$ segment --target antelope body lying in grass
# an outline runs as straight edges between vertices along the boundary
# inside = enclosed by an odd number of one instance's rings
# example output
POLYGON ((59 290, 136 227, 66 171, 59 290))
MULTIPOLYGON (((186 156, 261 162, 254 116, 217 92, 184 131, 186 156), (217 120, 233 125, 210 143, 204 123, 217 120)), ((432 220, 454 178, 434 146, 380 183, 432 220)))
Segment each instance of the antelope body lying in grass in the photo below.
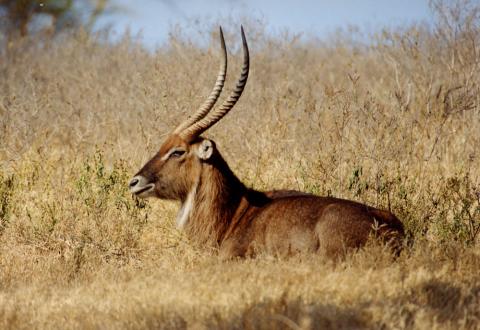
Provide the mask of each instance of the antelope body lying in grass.
POLYGON ((227 69, 227 54, 222 29, 220 35, 223 58, 214 88, 205 103, 190 117, 169 134, 158 152, 135 176, 129 184, 131 192, 138 197, 156 197, 162 199, 178 200, 182 203, 177 218, 177 226, 186 230, 190 238, 201 244, 218 247, 220 255, 225 258, 253 256, 259 252, 284 255, 301 252, 320 252, 330 256, 337 256, 349 250, 363 246, 372 234, 399 247, 404 234, 403 225, 392 213, 352 201, 329 197, 321 197, 301 192, 285 190, 262 192, 249 189, 235 176, 217 149, 214 141, 201 137, 201 134, 216 123, 231 110, 241 95, 246 84, 249 70, 249 52, 242 26, 242 36, 244 57, 241 75, 233 92, 219 108, 211 111, 223 88, 227 69))

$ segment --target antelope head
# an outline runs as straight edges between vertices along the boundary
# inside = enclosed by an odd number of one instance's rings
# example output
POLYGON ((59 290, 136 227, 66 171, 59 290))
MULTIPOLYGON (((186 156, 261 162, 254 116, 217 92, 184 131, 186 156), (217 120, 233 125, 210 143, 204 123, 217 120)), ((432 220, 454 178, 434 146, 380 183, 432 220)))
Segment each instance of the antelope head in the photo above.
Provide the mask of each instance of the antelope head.
POLYGON ((183 122, 170 133, 155 156, 145 164, 142 168, 132 179, 129 184, 130 191, 135 195, 142 198, 153 197, 164 199, 171 199, 184 201, 188 199, 190 192, 194 190, 198 182, 204 164, 214 162, 218 154, 215 144, 212 140, 202 138, 200 135, 216 123, 231 110, 241 95, 247 81, 249 70, 249 51, 242 26, 241 31, 244 55, 241 76, 231 94, 221 106, 210 112, 221 93, 225 81, 227 68, 227 53, 222 30, 220 27, 220 37, 222 53, 222 59, 216 82, 212 91, 207 99, 193 115, 183 122))

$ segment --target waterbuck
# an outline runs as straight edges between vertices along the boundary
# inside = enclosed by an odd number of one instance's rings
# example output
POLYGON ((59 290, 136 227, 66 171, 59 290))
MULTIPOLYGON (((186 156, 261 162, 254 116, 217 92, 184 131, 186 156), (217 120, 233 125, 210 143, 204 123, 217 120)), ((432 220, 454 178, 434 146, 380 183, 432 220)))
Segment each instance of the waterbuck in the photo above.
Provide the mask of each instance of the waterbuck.
POLYGON ((282 255, 305 252, 319 252, 333 257, 363 246, 370 237, 377 237, 399 247, 404 235, 403 224, 391 213, 352 201, 329 197, 325 197, 289 190, 261 192, 246 187, 233 173, 217 149, 214 141, 201 137, 202 133, 214 125, 230 111, 238 100, 246 84, 249 71, 249 51, 242 26, 241 32, 244 54, 241 75, 232 93, 220 107, 210 112, 223 89, 227 68, 227 53, 221 27, 220 32, 222 59, 216 82, 210 95, 197 111, 169 134, 156 155, 144 165, 129 183, 129 188, 134 195, 142 198, 151 197, 181 201, 181 206, 176 219, 178 228, 183 228, 192 240, 203 245, 218 247, 220 256, 225 258, 253 256, 259 253, 282 255))

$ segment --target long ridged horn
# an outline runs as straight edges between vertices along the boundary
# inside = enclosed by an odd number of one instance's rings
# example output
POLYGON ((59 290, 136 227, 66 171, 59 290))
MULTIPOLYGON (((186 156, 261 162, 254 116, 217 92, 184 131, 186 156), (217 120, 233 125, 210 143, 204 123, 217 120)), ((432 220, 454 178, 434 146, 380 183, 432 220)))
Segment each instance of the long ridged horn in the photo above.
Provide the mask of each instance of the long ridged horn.
POLYGON ((223 59, 220 65, 219 71, 217 77, 214 87, 212 91, 205 102, 201 105, 195 113, 186 120, 179 125, 174 131, 174 133, 179 134, 184 130, 201 119, 205 117, 212 108, 220 95, 223 88, 226 77, 227 67, 227 54, 225 42, 221 26, 219 29, 220 33, 220 37, 223 59))
POLYGON ((219 108, 212 111, 205 117, 193 124, 182 132, 179 134, 185 139, 193 139, 201 134, 216 123, 228 113, 236 103, 240 97, 246 84, 249 72, 249 51, 242 25, 241 29, 244 57, 241 75, 237 83, 235 88, 228 98, 219 108))

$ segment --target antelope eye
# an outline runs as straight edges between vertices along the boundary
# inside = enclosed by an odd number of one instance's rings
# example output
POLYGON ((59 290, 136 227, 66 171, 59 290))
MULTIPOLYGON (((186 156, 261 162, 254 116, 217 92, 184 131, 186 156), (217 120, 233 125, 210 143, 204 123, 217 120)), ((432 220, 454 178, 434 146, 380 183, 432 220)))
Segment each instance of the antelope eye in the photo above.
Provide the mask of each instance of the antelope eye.
POLYGON ((178 149, 171 152, 170 157, 177 158, 182 156, 185 152, 185 150, 178 149))

